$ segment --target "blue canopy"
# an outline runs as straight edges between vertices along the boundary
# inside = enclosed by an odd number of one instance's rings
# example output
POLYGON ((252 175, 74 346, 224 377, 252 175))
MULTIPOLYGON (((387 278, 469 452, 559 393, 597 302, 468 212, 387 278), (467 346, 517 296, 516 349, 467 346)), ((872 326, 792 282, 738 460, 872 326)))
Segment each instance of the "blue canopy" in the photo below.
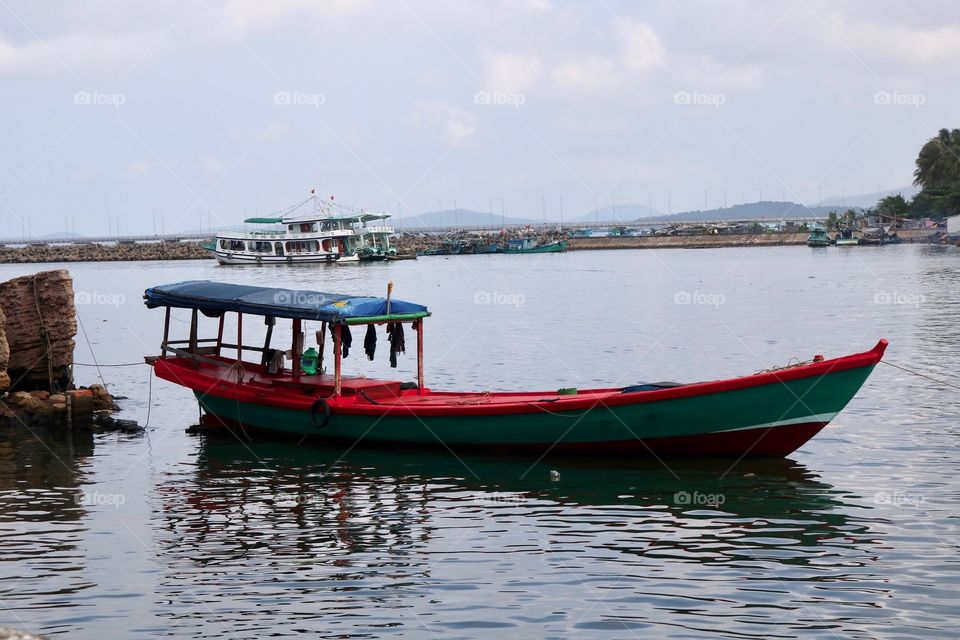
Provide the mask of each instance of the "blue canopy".
POLYGON ((285 318, 325 321, 337 324, 355 324, 372 321, 396 321, 425 317, 430 315, 425 306, 399 300, 391 299, 389 315, 386 298, 357 296, 310 291, 263 287, 208 281, 187 281, 153 287, 146 290, 144 296, 147 308, 166 307, 197 309, 206 315, 218 316, 227 311, 285 318))

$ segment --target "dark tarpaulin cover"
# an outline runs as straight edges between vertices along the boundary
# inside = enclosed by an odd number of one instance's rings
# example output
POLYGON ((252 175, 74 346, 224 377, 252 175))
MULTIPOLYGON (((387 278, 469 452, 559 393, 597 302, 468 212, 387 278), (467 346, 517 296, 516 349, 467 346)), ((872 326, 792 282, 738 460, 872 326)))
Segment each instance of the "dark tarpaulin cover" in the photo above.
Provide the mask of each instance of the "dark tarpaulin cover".
MULTIPOLYGON (((147 289, 143 295, 147 308, 170 307, 197 309, 208 315, 219 315, 225 311, 247 313, 257 315, 345 323, 348 319, 381 316, 387 315, 387 300, 383 298, 253 286, 209 281, 187 281, 165 285, 161 285, 147 289)), ((392 299, 390 305, 390 315, 428 313, 425 306, 399 300, 392 299)))

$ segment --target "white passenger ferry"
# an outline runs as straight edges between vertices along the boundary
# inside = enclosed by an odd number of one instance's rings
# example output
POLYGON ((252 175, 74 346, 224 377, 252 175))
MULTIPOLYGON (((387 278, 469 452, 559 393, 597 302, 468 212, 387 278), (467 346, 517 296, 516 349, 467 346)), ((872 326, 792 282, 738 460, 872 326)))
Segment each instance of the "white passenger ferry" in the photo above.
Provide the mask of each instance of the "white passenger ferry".
POLYGON ((311 263, 347 263, 385 260, 397 253, 390 245, 390 237, 395 230, 385 222, 390 216, 384 213, 356 212, 332 202, 320 201, 314 196, 278 216, 248 218, 243 222, 257 226, 255 231, 226 231, 218 232, 212 245, 206 247, 221 265, 311 263), (309 203, 313 204, 312 211, 305 214, 300 212, 309 203))

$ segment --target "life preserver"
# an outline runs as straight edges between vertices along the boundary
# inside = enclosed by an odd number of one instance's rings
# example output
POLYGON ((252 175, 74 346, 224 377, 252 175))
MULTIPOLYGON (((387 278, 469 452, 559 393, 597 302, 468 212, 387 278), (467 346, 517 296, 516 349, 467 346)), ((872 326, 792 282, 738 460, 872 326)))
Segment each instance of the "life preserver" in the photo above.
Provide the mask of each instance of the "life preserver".
POLYGON ((319 398, 311 405, 310 414, 310 419, 312 424, 319 429, 326 427, 330 418, 331 412, 329 404, 323 398, 319 398))

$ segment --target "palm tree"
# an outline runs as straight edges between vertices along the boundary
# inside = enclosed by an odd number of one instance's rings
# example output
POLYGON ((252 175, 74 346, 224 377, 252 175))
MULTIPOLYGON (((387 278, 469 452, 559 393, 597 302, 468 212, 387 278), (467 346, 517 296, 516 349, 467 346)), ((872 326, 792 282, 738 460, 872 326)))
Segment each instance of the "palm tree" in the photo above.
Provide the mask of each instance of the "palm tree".
POLYGON ((916 167, 914 184, 926 188, 935 188, 955 183, 960 181, 960 129, 949 130, 944 128, 939 131, 937 136, 929 140, 922 148, 916 160, 916 167))

